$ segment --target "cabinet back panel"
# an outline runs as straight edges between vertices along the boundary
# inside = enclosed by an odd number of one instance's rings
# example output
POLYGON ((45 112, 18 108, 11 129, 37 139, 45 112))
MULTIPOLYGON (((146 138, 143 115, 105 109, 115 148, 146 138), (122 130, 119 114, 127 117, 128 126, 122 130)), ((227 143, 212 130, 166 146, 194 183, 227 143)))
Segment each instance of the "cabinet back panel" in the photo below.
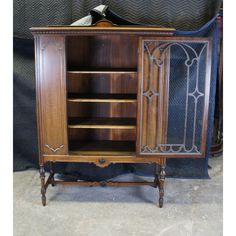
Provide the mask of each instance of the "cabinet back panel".
POLYGON ((130 73, 124 74, 83 74, 75 73, 77 74, 69 73, 67 75, 67 91, 70 93, 117 93, 122 94, 120 93, 136 94, 137 92, 137 75, 136 73, 128 74, 130 73))
POLYGON ((96 36, 73 36, 67 37, 67 66, 68 70, 98 69, 109 68, 137 68, 137 56, 138 40, 137 36, 133 35, 100 35, 96 36))
POLYGON ((136 104, 134 103, 77 103, 69 102, 67 103, 68 117, 112 117, 135 118, 136 116, 136 104))
POLYGON ((78 140, 83 141, 90 140, 94 141, 99 140, 104 140, 123 141, 135 141, 136 137, 136 131, 134 130, 126 130, 118 129, 120 130, 112 129, 114 130, 108 129, 70 129, 68 130, 69 136, 69 140, 72 141, 76 141, 78 140))

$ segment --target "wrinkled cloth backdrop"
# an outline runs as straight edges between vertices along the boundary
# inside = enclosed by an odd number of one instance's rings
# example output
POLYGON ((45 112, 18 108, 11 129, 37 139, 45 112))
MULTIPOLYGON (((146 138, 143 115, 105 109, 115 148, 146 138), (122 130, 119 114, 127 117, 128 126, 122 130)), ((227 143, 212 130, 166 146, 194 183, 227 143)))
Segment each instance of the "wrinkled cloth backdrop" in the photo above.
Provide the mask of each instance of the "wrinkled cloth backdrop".
MULTIPOLYGON (((184 35, 182 34, 204 35, 204 31, 197 31, 215 16, 218 12, 221 4, 221 0, 153 0, 147 1, 143 0, 135 1, 134 0, 112 1, 107 0, 102 1, 94 0, 90 1, 82 0, 14 0, 14 99, 14 171, 24 170, 30 168, 38 168, 38 156, 37 141, 36 118, 35 93, 34 54, 34 47, 33 38, 28 28, 34 26, 59 25, 69 25, 73 22, 87 15, 91 9, 101 4, 108 5, 110 9, 125 19, 142 24, 161 25, 165 27, 173 27, 178 30, 177 34, 184 35)), ((108 179, 123 173, 132 172, 139 174, 153 175, 153 165, 142 164, 132 165, 125 165, 121 164, 111 165, 104 169, 101 169, 92 164, 56 164, 57 171, 61 173, 74 173, 82 179, 91 180, 99 180, 108 179)), ((167 161, 167 176, 172 177, 199 178, 207 178, 207 158, 205 159, 183 159, 179 160, 173 159, 167 161)), ((213 63, 213 71, 211 91, 209 125, 210 129, 213 120, 215 92, 215 73, 217 64, 216 59, 213 63)), ((217 38, 216 27, 213 23, 207 30, 209 34, 217 38)), ((209 150, 210 144, 211 129, 208 130, 208 141, 207 145, 209 150)), ((214 55, 215 59, 217 58, 217 50, 214 55)))

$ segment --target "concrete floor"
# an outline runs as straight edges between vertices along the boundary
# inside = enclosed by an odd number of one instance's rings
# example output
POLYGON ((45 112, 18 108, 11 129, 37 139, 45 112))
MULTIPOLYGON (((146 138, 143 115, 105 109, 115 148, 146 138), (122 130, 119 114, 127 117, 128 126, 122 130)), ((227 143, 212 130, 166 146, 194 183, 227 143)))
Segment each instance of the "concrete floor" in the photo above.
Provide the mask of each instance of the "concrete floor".
MULTIPOLYGON (((222 228, 222 210, 223 212, 222 200, 223 196, 222 192, 223 186, 222 175, 222 158, 218 157, 210 160, 210 164, 212 168, 209 172, 211 180, 203 180, 165 179, 165 189, 164 208, 161 209, 156 206, 157 198, 157 189, 152 188, 147 186, 143 187, 109 187, 105 188, 97 187, 64 186, 60 185, 53 188, 50 186, 47 193, 47 206, 42 208, 40 197, 40 185, 38 172, 34 170, 19 172, 14 173, 14 236, 93 236, 127 236, 131 235, 138 236, 193 236, 216 236, 223 235, 222 228)), ((119 177, 119 179, 129 179, 134 177, 128 175, 119 177)))

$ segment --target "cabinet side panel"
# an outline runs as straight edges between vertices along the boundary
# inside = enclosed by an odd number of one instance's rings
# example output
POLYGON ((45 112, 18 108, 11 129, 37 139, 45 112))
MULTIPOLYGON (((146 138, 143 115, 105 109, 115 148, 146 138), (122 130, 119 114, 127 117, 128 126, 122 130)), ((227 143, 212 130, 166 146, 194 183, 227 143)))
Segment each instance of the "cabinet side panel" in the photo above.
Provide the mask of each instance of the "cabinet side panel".
POLYGON ((35 40, 36 54, 36 80, 37 108, 38 130, 39 141, 40 157, 44 154, 68 154, 67 122, 66 101, 66 78, 65 55, 65 38, 61 36, 36 36, 35 40))

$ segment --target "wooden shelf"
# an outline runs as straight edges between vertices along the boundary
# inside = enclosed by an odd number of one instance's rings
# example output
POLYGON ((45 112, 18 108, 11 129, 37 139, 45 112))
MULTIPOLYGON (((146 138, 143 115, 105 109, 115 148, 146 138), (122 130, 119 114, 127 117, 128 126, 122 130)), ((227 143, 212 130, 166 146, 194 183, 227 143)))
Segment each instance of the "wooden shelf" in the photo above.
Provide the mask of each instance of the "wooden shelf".
POLYGON ((69 74, 137 74, 137 69, 123 69, 115 68, 113 69, 92 69, 76 70, 70 70, 66 72, 69 74))
POLYGON ((106 102, 110 103, 112 102, 127 103, 136 102, 137 97, 136 94, 82 94, 70 93, 69 95, 68 93, 68 97, 67 101, 72 102, 106 102))
POLYGON ((79 155, 92 155, 96 154, 97 155, 135 155, 135 141, 112 141, 107 140, 103 141, 71 141, 69 146, 69 150, 70 154, 79 155))
POLYGON ((77 128, 96 129, 135 129, 136 127, 136 119, 134 118, 80 118, 74 117, 68 119, 68 127, 71 128, 77 128))

